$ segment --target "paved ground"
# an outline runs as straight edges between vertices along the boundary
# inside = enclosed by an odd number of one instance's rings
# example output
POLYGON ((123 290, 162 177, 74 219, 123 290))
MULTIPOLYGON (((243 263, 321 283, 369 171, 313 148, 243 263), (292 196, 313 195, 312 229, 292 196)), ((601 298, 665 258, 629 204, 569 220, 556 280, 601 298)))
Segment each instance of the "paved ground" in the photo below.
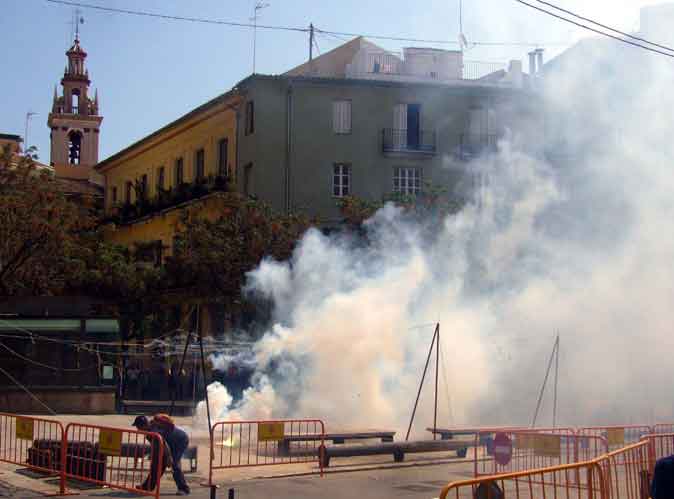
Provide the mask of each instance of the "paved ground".
MULTIPOLYGON (((219 486, 214 497, 228 499, 228 491, 232 487, 235 498, 245 499, 273 497, 277 499, 300 499, 317 497, 338 499, 381 498, 430 499, 438 496, 440 489, 449 481, 472 477, 472 460, 458 459, 453 451, 429 454, 409 454, 404 463, 394 463, 390 455, 354 458, 335 458, 323 479, 317 475, 318 470, 315 463, 230 469, 215 472, 213 479, 219 486)), ((11 465, 0 463, 0 498, 25 499, 40 497, 58 490, 53 478, 37 477, 31 473, 11 465)), ((207 432, 193 425, 191 418, 177 418, 179 423, 190 431, 191 443, 198 446, 199 461, 197 473, 185 473, 193 492, 191 496, 200 499, 211 499, 211 490, 204 486, 208 479, 209 444, 207 432)), ((65 424, 73 421, 127 428, 134 417, 114 415, 110 416, 62 416, 58 418, 65 424)), ((109 489, 81 489, 74 483, 71 488, 77 493, 79 498, 122 498, 137 497, 133 494, 109 489)), ((162 481, 162 497, 175 497, 176 489, 169 472, 162 481)), ((184 460, 183 470, 188 464, 184 460)))
MULTIPOLYGON (((363 471, 335 472, 326 474, 323 478, 316 475, 269 478, 256 478, 233 481, 221 480, 215 497, 219 499, 228 499, 228 491, 232 487, 236 499, 268 498, 281 499, 319 498, 350 499, 362 498, 385 499, 395 498, 404 499, 430 499, 438 496, 439 491, 447 482, 450 476, 455 479, 465 478, 471 473, 465 465, 445 463, 439 464, 430 464, 408 463, 404 465, 374 468, 363 471)), ((80 499, 121 498, 135 497, 133 494, 105 489, 88 491, 78 490, 80 499)), ((4 498, 21 499, 43 496, 31 490, 4 488, 0 481, 0 497, 4 498)), ((200 480, 193 476, 189 479, 193 492, 190 496, 196 499, 211 499, 210 489, 199 484, 200 480)), ((169 478, 162 481, 162 498, 175 496, 175 486, 169 478)), ((0 476, 0 480, 8 478, 6 474, 0 476)))

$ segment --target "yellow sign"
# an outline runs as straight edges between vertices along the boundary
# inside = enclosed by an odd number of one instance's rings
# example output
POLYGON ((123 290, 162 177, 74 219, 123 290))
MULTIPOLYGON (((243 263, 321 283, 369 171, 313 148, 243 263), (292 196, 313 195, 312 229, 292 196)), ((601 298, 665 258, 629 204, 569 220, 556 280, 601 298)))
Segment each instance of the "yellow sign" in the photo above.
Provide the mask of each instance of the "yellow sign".
POLYGON ((607 442, 609 446, 618 445, 623 445, 625 441, 625 433, 624 428, 612 428, 607 430, 607 442))
POLYGON ((122 431, 101 429, 99 433, 99 449, 100 453, 108 455, 114 455, 118 456, 121 455, 122 431))
POLYGON ((535 435, 534 448, 536 454, 541 456, 552 457, 560 457, 561 453, 561 440, 559 435, 535 435))
POLYGON ((281 441, 284 437, 284 423, 258 423, 258 441, 281 441))
POLYGON ((530 434, 517 434, 515 442, 517 449, 534 449, 534 435, 530 434))
POLYGON ((34 433, 34 420, 18 417, 16 419, 16 438, 19 439, 32 440, 34 433))

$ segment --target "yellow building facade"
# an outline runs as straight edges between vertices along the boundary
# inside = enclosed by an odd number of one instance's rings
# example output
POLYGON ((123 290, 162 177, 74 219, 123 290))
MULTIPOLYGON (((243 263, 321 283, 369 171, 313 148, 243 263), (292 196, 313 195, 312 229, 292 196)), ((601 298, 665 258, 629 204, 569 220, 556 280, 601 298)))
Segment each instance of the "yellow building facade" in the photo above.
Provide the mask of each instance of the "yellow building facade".
POLYGON ((226 202, 220 192, 234 190, 236 170, 237 108, 240 99, 233 90, 210 101, 98 164, 95 169, 105 178, 105 214, 111 222, 107 226, 106 237, 109 241, 131 247, 138 243, 161 243, 163 257, 171 253, 175 234, 179 230, 183 209, 189 207, 191 211, 208 218, 216 218, 221 215, 226 202))

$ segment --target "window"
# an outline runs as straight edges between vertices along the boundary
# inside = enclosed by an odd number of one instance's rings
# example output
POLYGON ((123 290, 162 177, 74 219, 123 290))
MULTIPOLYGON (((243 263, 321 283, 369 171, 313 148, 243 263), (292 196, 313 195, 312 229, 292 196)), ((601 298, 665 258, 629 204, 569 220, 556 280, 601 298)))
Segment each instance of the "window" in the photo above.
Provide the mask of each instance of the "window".
POLYGON ((184 179, 184 177, 183 158, 178 158, 175 163, 174 178, 175 182, 175 186, 178 186, 183 183, 184 179))
POLYGON ((221 139, 218 143, 218 175, 224 176, 228 176, 227 157, 228 159, 228 139, 224 138, 226 139, 221 139))
POLYGON ((351 165, 340 163, 333 164, 333 197, 341 197, 350 195, 351 175, 351 165))
POLYGON ((205 175, 204 164, 204 149, 199 149, 195 155, 195 181, 199 181, 203 179, 205 175))
POLYGON ((251 162, 244 167, 243 191, 246 196, 251 195, 252 185, 252 168, 253 166, 251 162))
POLYGON ((160 191, 165 189, 165 167, 163 166, 158 169, 157 182, 157 190, 160 191))
POLYGON ((112 187, 111 190, 111 199, 112 205, 115 205, 117 202, 117 187, 112 187))
POLYGON ((74 115, 79 113, 79 109, 80 91, 77 89, 73 89, 71 95, 71 111, 74 115))
POLYGON ((140 192, 139 193, 139 198, 145 201, 148 197, 148 178, 147 174, 142 174, 141 179, 139 187, 140 192))
POLYGON ((70 164, 80 164, 81 158, 82 135, 78 130, 73 130, 68 134, 69 140, 68 148, 69 156, 69 160, 70 164))
POLYGON ((131 196, 133 185, 131 181, 127 181, 125 184, 125 200, 124 200, 126 204, 130 204, 131 202, 131 196))
POLYGON ((337 134, 347 134, 351 133, 351 101, 345 100, 333 101, 333 131, 337 134))
POLYGON ((419 168, 402 167, 398 168, 394 168, 393 184, 394 192, 409 195, 415 195, 420 192, 421 184, 421 171, 419 168))
POLYGON ((245 135, 249 135, 254 133, 255 126, 254 119, 254 101, 248 101, 246 105, 245 124, 245 135))

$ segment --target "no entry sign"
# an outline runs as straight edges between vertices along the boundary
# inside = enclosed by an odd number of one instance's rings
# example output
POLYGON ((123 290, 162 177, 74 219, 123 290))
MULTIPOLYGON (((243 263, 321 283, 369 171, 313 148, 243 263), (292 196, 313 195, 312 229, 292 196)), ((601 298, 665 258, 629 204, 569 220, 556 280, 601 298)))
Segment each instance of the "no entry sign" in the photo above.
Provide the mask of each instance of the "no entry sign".
POLYGON ((512 442, 506 433, 498 432, 495 436, 493 445, 494 447, 494 458, 496 462, 500 465, 505 466, 510 462, 512 455, 512 442))

